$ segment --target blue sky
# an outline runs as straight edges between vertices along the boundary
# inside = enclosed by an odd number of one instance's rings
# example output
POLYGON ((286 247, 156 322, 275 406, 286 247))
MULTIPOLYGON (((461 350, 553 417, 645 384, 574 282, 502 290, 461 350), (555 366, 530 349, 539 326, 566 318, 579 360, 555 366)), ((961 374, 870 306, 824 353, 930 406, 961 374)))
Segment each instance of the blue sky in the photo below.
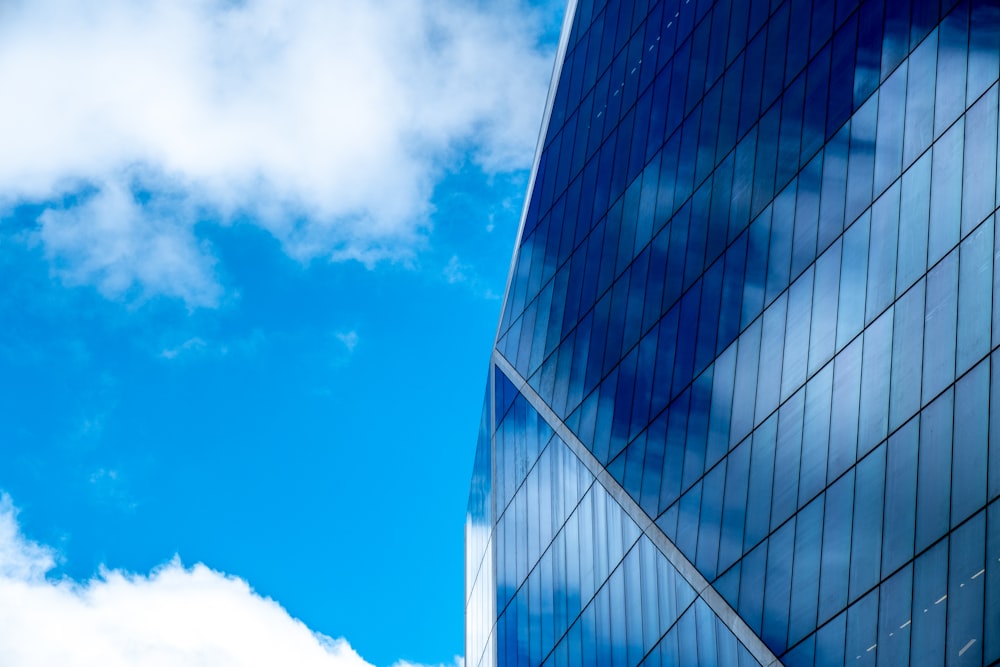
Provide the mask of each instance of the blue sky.
POLYGON ((464 511, 487 364, 555 48, 563 4, 387 0, 370 3, 309 3, 302 0, 110 0, 84 10, 62 0, 39 0, 0 7, 0 146, 0 572, 0 595, 21 595, 18 613, 0 611, 0 656, 5 664, 153 664, 164 655, 184 655, 185 664, 266 664, 275 655, 323 667, 451 664, 462 649, 464 511), (55 643, 37 628, 56 618, 77 629, 55 643), (128 654, 127 638, 141 637, 149 655, 128 654))

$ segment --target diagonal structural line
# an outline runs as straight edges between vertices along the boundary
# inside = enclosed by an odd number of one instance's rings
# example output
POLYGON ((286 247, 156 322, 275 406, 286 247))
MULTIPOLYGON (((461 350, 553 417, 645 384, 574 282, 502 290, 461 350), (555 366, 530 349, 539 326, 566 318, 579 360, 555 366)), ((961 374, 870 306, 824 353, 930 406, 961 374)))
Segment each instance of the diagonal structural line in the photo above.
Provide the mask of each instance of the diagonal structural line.
POLYGON ((520 393, 582 462, 658 549, 759 663, 765 667, 782 667, 782 663, 728 603, 666 535, 579 439, 565 424, 498 350, 494 349, 493 362, 507 377, 520 393))

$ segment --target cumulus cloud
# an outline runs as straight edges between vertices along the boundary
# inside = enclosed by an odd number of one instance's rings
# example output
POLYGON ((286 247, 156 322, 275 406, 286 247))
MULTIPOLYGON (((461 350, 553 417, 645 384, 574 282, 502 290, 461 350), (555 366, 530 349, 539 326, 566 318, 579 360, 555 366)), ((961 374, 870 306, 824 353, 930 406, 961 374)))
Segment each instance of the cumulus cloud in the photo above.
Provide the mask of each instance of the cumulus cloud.
MULTIPOLYGON (((214 571, 201 564, 186 569, 177 558, 146 576, 110 570, 85 583, 45 578, 56 562, 54 550, 26 539, 19 529, 16 511, 8 495, 0 496, 0 628, 0 663, 8 667, 163 667, 181 665, 193 667, 271 667, 275 665, 295 665, 303 667, 372 667, 343 639, 333 639, 314 632, 292 617, 275 601, 257 595, 244 580, 214 571)), ((403 661, 393 667, 420 667, 403 661)), ((462 666, 462 658, 455 658, 456 667, 462 666)))
POLYGON ((212 251, 199 232, 198 223, 236 221, 259 225, 275 236, 289 255, 304 262, 319 257, 373 261, 405 258, 427 238, 433 188, 444 172, 466 158, 490 174, 529 166, 551 63, 551 48, 540 45, 541 18, 520 1, 491 3, 456 0, 373 0, 363 3, 296 0, 109 0, 82 3, 65 0, 5 0, 0 3, 0 85, 5 101, 0 107, 0 211, 25 202, 45 205, 35 235, 58 276, 68 284, 93 284, 109 298, 167 295, 194 307, 218 304, 220 293, 212 251))

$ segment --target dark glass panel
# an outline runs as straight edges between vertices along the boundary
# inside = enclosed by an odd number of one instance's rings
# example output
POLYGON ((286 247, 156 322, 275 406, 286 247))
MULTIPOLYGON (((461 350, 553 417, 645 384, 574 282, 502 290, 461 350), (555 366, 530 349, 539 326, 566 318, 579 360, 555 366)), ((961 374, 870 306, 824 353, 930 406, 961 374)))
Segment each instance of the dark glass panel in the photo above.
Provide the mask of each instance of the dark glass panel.
POLYGON ((748 503, 748 488, 751 460, 751 441, 746 440, 733 450, 725 461, 726 473, 725 477, 724 500, 720 536, 718 566, 720 571, 726 570, 743 555, 743 539, 748 503))
POLYGON ((777 407, 780 389, 783 349, 785 338, 785 325, 787 298, 787 292, 784 292, 764 313, 761 332, 760 355, 756 385, 756 405, 754 423, 759 423, 777 407))
POLYGON ((809 327, 812 313, 813 287, 813 269, 811 265, 790 287, 788 293, 788 310, 786 320, 784 353, 782 365, 780 398, 783 402, 791 393, 797 390, 805 383, 809 348, 809 327))
POLYGON ((862 456, 885 438, 887 434, 889 402, 889 386, 891 363, 893 312, 891 307, 866 329, 863 335, 863 354, 859 417, 858 456, 862 456))
MULTIPOLYGON (((988 475, 988 500, 991 501, 1000 496, 1000 419, 991 418, 989 426, 989 452, 988 475)), ((990 412, 991 416, 1000 414, 1000 352, 994 352, 991 357, 990 412)))
POLYGON ((911 624, 912 565, 907 565, 882 584, 879 597, 880 603, 878 625, 877 663, 879 667, 892 667, 909 664, 910 629, 911 624))
POLYGON ((802 441, 804 404, 804 391, 800 391, 780 407, 778 415, 778 432, 776 444, 771 504, 771 530, 775 529, 795 512, 799 503, 797 497, 802 441))
POLYGON ((945 664, 945 629, 947 590, 948 558, 948 539, 937 543, 929 550, 915 560, 913 588, 910 664, 915 667, 931 667, 945 664))
POLYGON ((984 574, 985 600, 984 627, 984 663, 991 664, 1000 659, 1000 632, 996 632, 1000 625, 1000 503, 995 502, 989 505, 987 513, 986 542, 986 565, 984 574))
POLYGON ((990 364, 987 358, 955 384, 955 398, 954 435, 951 468, 951 525, 955 526, 985 505, 988 461, 988 435, 990 380, 990 364))
POLYGON ((819 629, 816 638, 816 667, 842 667, 846 664, 845 655, 845 637, 847 614, 843 613, 819 629))
POLYGON ((897 301, 893 310, 893 329, 889 413, 889 429, 894 430, 902 423, 916 413, 920 406, 921 365, 915 361, 922 357, 923 345, 925 290, 925 282, 921 280, 897 301))
POLYGON ((959 253, 958 300, 958 340, 956 348, 955 374, 960 375, 989 353, 990 341, 990 324, 992 320, 993 260, 993 216, 988 219, 963 241, 959 253))
POLYGON ((820 256, 816 263, 812 315, 812 321, 810 329, 809 374, 813 374, 832 357, 835 349, 839 293, 840 274, 842 261, 840 239, 820 256))
POLYGON ((902 181, 897 262, 897 295, 899 295, 925 273, 927 265, 927 253, 930 195, 931 157, 929 152, 924 155, 904 173, 902 181))
POLYGON ((825 487, 827 465, 832 395, 833 366, 828 364, 810 380, 806 387, 801 463, 799 478, 799 506, 804 505, 825 487))
POLYGON ((824 496, 820 496, 801 510, 796 519, 796 526, 792 574, 788 642, 793 645, 816 628, 818 595, 819 591, 821 550, 824 506, 824 496))
POLYGON ((828 481, 833 481, 856 461, 858 418, 861 378, 861 357, 862 347, 860 337, 846 347, 834 360, 833 398, 831 416, 830 443, 827 476, 828 481))
POLYGON ((744 541, 744 551, 749 550, 769 533, 770 520, 771 497, 774 463, 774 454, 777 432, 777 416, 774 415, 763 423, 753 434, 752 441, 748 499, 744 541))
POLYGON ((847 606, 851 553, 851 538, 854 501, 854 473, 853 469, 828 488, 826 495, 826 508, 824 519, 822 557, 820 575, 819 620, 821 624, 847 606))
POLYGON ((879 591, 877 588, 851 606, 847 612, 847 630, 845 654, 845 664, 852 664, 861 667, 873 667, 876 663, 878 606, 879 602, 879 591))
POLYGON ((882 531, 884 494, 886 469, 886 446, 881 446, 860 461, 856 467, 853 529, 851 543, 851 565, 849 587, 849 599, 852 601, 878 584, 880 577, 880 565, 883 537, 882 531))
POLYGON ((958 252, 953 252, 928 273, 925 318, 922 400, 925 404, 954 380, 957 308, 958 252))
POLYGON ((766 580, 767 548, 767 542, 763 542, 756 548, 748 553, 742 560, 738 612, 740 616, 754 632, 760 634, 761 628, 766 580))
POLYGON ((920 552, 944 534, 949 529, 949 505, 951 476, 953 407, 953 393, 950 389, 921 412, 918 476, 917 484, 916 551, 920 552))
POLYGON ((888 439, 885 488, 885 504, 882 551, 882 577, 886 577, 911 558, 914 553, 914 537, 916 512, 917 466, 919 417, 908 422, 888 439))
POLYGON ((869 322, 881 313, 894 299, 896 278, 897 244, 900 207, 900 191, 898 182, 891 187, 872 205, 867 294, 865 322, 869 322))
POLYGON ((837 328, 837 349, 841 348, 861 331, 864 323, 869 241, 870 217, 866 211, 844 234, 837 328))
POLYGON ((981 511, 970 520, 955 530, 950 537, 950 546, 947 611, 946 650, 947 665, 983 665, 984 599, 984 561, 986 526, 986 511, 981 511))
MULTIPOLYGON (((820 202, 823 162, 822 155, 818 155, 801 170, 794 188, 789 185, 789 191, 796 193, 795 228, 794 232, 791 276, 797 276, 816 258, 819 227, 820 202)), ((789 167, 794 170, 797 166, 797 160, 788 163, 796 166, 789 167)), ((821 249, 825 248, 827 241, 824 237, 821 249)))
POLYGON ((878 94, 876 93, 856 112, 851 120, 851 137, 847 191, 846 224, 853 220, 871 203, 875 160, 875 146, 878 104, 878 94))
MULTIPOLYGON (((899 120, 905 118, 907 64, 905 61, 902 66, 898 67, 881 86, 879 90, 878 126, 876 142, 874 178, 874 190, 876 194, 881 192, 901 173, 904 133, 904 124, 899 120)), ((888 2, 889 5, 905 5, 906 3, 888 2)))

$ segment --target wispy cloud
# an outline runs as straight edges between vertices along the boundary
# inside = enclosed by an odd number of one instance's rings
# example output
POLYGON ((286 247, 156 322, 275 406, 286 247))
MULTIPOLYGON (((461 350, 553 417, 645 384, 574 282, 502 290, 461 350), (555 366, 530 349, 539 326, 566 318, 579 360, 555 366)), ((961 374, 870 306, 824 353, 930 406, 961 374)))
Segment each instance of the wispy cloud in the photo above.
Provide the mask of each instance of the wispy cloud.
POLYGON ((182 343, 176 346, 163 349, 160 353, 160 357, 166 359, 174 359, 183 354, 189 352, 195 352, 205 350, 207 346, 206 341, 199 337, 193 337, 186 340, 182 343))
POLYGON ((349 331, 339 332, 335 333, 335 337, 341 343, 348 353, 352 353, 356 348, 359 341, 359 337, 356 331, 351 330, 349 331))
POLYGON ((467 272, 471 269, 469 266, 462 263, 459 259, 457 255, 453 255, 443 270, 443 274, 446 280, 450 284, 462 283, 468 280, 467 272))
MULTIPOLYGON (((304 667, 372 667, 343 639, 333 639, 314 632, 286 612, 276 601, 257 595, 245 581, 199 565, 184 567, 178 558, 146 575, 107 570, 88 582, 46 579, 56 561, 54 550, 26 539, 20 532, 16 510, 8 496, 0 494, 0 600, 0 663, 8 667, 48 667, 52 665, 72 665, 76 667, 118 667, 184 665, 195 667, 261 667, 277 665, 296 665, 304 667)), ((420 667, 401 660, 393 667, 420 667)))
POLYGON ((45 204, 34 233, 59 278, 71 285, 92 284, 108 297, 138 300, 161 294, 197 307, 217 305, 222 295, 214 254, 197 227, 200 223, 248 221, 273 233, 288 254, 302 261, 323 257, 373 262, 406 258, 425 240, 430 224, 433 186, 460 153, 489 174, 524 168, 529 164, 550 66, 550 48, 537 44, 543 28, 538 15, 521 2, 483 3, 454 0, 379 0, 363 3, 318 3, 305 0, 150 0, 111 0, 83 5, 65 0, 11 0, 0 4, 0 85, 6 102, 0 106, 0 211, 26 201, 45 204))
POLYGON ((457 255, 453 255, 443 269, 442 274, 447 283, 453 285, 464 285, 480 298, 491 300, 498 300, 499 296, 490 288, 486 286, 472 265, 462 262, 457 255))

